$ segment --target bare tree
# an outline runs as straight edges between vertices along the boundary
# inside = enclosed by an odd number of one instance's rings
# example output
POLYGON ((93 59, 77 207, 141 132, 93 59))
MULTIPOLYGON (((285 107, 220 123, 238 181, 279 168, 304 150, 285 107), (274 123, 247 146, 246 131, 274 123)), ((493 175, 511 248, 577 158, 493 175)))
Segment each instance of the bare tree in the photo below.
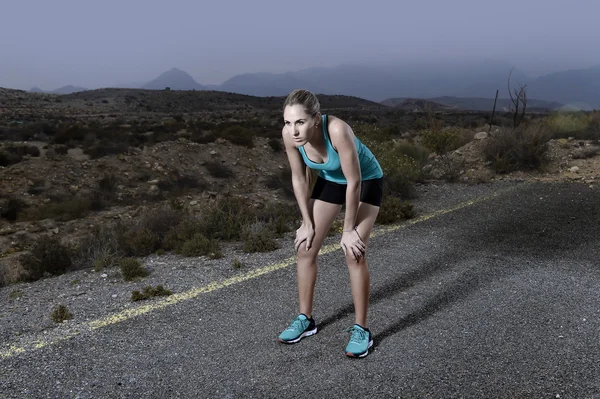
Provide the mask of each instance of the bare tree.
POLYGON ((511 77, 513 69, 509 72, 508 83, 508 89, 512 104, 510 108, 513 118, 513 129, 519 126, 523 120, 527 106, 527 94, 525 89, 527 85, 522 85, 517 81, 518 88, 511 91, 510 82, 511 77), (512 96, 514 91, 514 97, 512 96))

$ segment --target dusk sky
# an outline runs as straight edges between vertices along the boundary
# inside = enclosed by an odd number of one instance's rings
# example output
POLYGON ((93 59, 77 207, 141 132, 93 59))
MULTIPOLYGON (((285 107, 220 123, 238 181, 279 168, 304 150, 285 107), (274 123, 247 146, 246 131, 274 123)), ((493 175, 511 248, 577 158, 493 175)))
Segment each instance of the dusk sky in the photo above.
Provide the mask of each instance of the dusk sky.
POLYGON ((69 84, 93 88, 148 81, 173 67, 186 71, 200 84, 219 84, 235 75, 250 72, 285 72, 316 66, 332 66, 349 63, 378 63, 456 60, 464 61, 492 59, 508 62, 532 76, 560 70, 600 65, 600 0, 505 0, 492 2, 483 0, 361 1, 291 1, 257 0, 253 1, 129 0, 106 0, 99 2, 76 0, 1 0, 0 47, 0 87, 28 89, 34 86, 50 90, 69 84))

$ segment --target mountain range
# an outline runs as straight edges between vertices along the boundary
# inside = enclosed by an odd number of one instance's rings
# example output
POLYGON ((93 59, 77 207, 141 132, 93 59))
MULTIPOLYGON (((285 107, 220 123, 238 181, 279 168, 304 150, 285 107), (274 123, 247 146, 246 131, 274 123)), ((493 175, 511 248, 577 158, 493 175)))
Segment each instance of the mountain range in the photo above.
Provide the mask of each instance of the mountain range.
MULTIPOLYGON (((354 96, 377 102, 402 98, 421 98, 444 103, 433 99, 455 97, 464 98, 493 99, 499 89, 499 99, 509 99, 508 77, 511 72, 511 90, 526 85, 528 99, 545 101, 557 107, 564 106, 582 110, 600 109, 600 66, 556 72, 534 78, 506 63, 493 61, 485 61, 478 63, 447 64, 379 65, 342 65, 330 68, 320 67, 282 73, 250 73, 237 75, 218 85, 203 85, 197 82, 187 72, 174 68, 144 84, 131 85, 130 88, 162 90, 168 87, 173 90, 215 90, 257 96, 285 96, 295 88, 305 88, 316 93, 354 96)), ((65 94, 70 88, 66 87, 53 91, 65 94)), ((76 92, 86 89, 70 87, 76 92)), ((464 102, 473 106, 473 100, 464 102)))

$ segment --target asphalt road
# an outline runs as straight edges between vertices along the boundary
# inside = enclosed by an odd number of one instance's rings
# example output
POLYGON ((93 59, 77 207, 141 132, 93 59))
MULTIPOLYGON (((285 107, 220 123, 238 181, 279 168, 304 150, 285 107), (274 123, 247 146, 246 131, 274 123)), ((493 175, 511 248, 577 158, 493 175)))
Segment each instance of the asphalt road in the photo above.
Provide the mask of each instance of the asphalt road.
POLYGON ((373 238, 370 245, 371 297, 369 324, 375 339, 374 350, 364 359, 347 359, 342 352, 350 335, 343 331, 353 323, 353 309, 347 271, 340 250, 321 256, 314 313, 320 332, 292 346, 278 343, 276 337, 297 312, 295 268, 288 267, 218 289, 186 301, 50 345, 0 360, 0 398, 339 398, 600 398, 600 189, 578 184, 523 184, 500 195, 373 238))

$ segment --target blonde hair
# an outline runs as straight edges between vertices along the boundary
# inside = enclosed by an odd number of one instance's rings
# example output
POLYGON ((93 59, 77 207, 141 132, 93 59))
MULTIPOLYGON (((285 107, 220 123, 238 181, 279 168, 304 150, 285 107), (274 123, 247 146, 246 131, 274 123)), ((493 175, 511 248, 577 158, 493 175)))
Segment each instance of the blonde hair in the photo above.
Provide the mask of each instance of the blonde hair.
POLYGON ((286 99, 283 106, 284 111, 287 106, 300 105, 304 108, 305 112, 309 114, 314 117, 318 113, 320 112, 320 104, 316 96, 311 92, 307 90, 303 89, 296 89, 289 94, 286 99))
MULTIPOLYGON (((306 113, 314 117, 320 112, 320 104, 315 94, 305 89, 296 89, 289 94, 283 104, 283 111, 288 106, 301 105, 306 113)), ((311 191, 316 181, 317 172, 313 170, 305 164, 305 177, 309 188, 311 191)))

